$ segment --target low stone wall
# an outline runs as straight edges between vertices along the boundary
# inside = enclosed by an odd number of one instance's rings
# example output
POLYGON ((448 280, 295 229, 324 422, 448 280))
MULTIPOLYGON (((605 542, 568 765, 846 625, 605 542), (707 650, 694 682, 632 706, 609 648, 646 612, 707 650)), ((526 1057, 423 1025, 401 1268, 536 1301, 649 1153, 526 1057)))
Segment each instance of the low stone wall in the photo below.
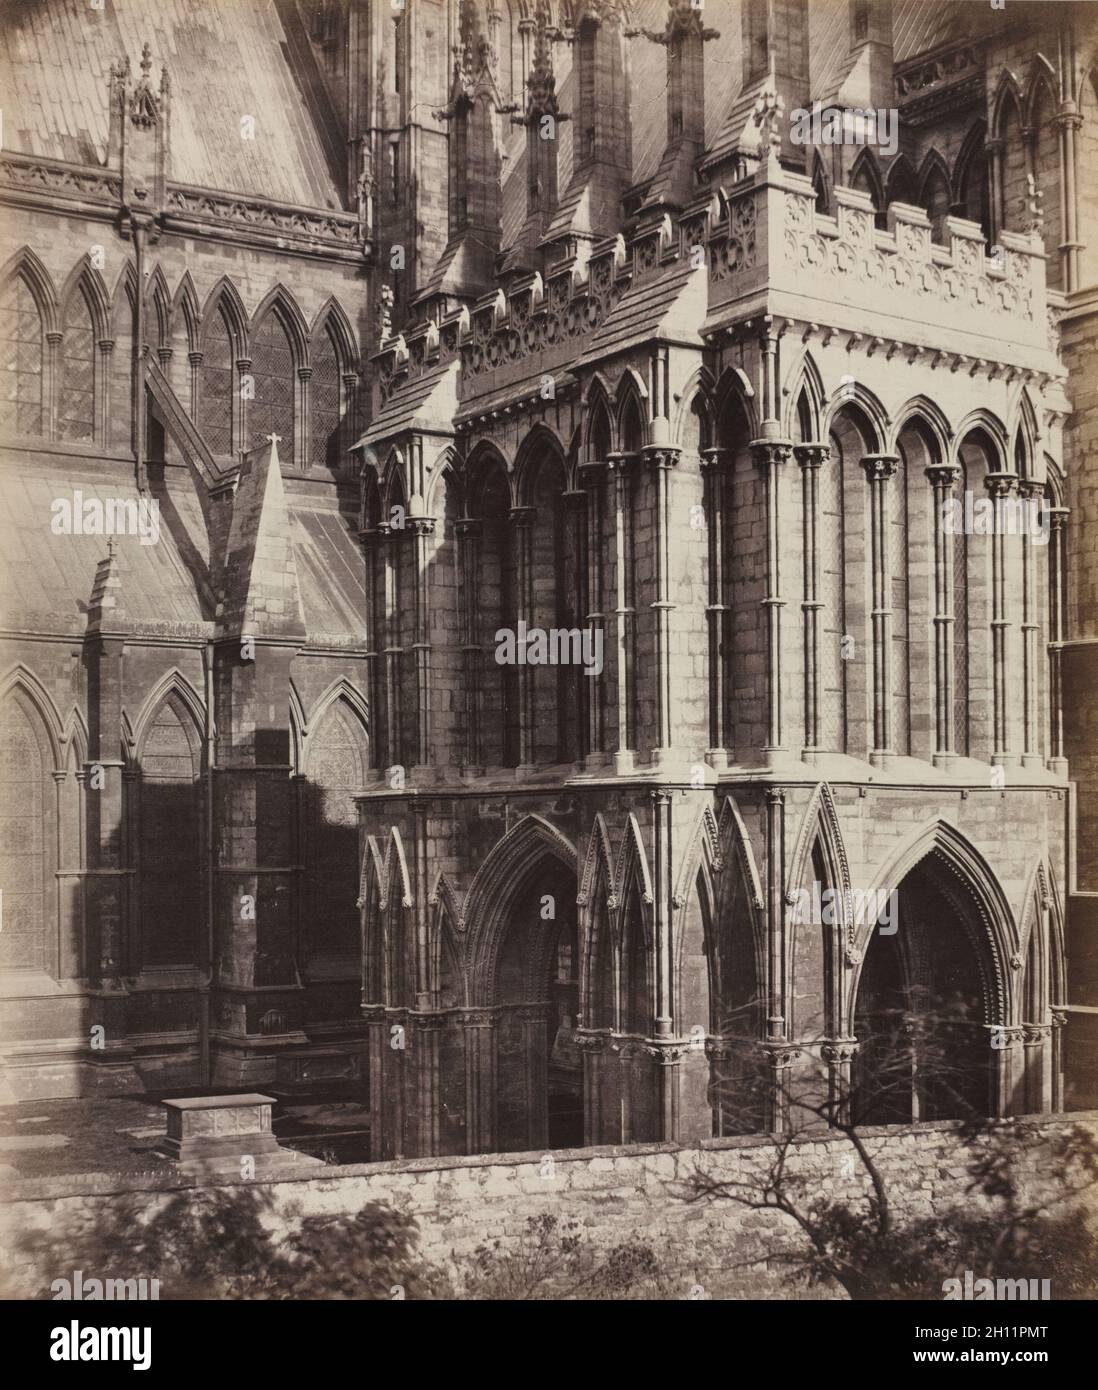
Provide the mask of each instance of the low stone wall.
MULTIPOLYGON (((539 1153, 414 1160, 313 1169, 261 1184, 274 1200, 268 1221, 277 1233, 307 1214, 354 1214, 367 1202, 384 1202, 416 1220, 421 1258, 460 1279, 477 1247, 498 1241, 501 1252, 515 1252, 528 1230, 529 1218, 548 1212, 571 1222, 600 1250, 634 1239, 650 1244, 680 1297, 777 1297, 797 1295, 780 1255, 800 1246, 794 1224, 780 1213, 748 1210, 724 1201, 691 1203, 684 1200, 691 1175, 699 1171, 716 1178, 743 1180, 765 1172, 775 1159, 776 1147, 768 1137, 740 1137, 691 1145, 659 1144, 539 1153)), ((49 1297, 48 1282, 69 1273, 65 1235, 95 1226, 109 1207, 142 1192, 142 1211, 155 1212, 183 1189, 230 1192, 257 1184, 159 1175, 102 1175, 21 1181, 8 1186, 2 1214, 6 1268, 24 1296, 49 1297), (57 1270, 32 1270, 21 1246, 24 1235, 48 1230, 57 1270)), ((986 1200, 966 1192, 973 1149, 962 1145, 956 1123, 942 1123, 863 1130, 867 1146, 879 1165, 899 1219, 946 1215, 986 1200)), ((798 1139, 788 1155, 788 1171, 810 1190, 857 1199, 870 1185, 848 1141, 823 1135, 798 1139)), ((1054 1178, 1029 1151, 1019 1155, 1019 1178, 1029 1198, 1051 1193, 1054 1178)), ((1042 1121, 1048 1136, 1077 1123, 1098 1134, 1098 1113, 1086 1112, 1042 1121)), ((172 1297, 170 1271, 164 1271, 162 1297, 172 1297)))

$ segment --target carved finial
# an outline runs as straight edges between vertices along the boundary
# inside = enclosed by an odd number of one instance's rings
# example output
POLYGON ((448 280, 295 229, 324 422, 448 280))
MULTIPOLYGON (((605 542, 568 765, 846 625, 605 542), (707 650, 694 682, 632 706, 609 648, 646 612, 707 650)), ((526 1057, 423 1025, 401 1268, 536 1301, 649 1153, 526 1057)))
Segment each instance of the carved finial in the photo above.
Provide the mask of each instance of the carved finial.
POLYGON ((784 102, 779 93, 771 88, 761 92, 755 103, 753 114, 754 122, 759 131, 759 151, 760 157, 769 150, 776 155, 781 149, 784 118, 784 102))
MULTIPOLYGON (((141 74, 131 97, 129 110, 132 123, 141 128, 149 128, 158 122, 160 111, 160 100, 153 91, 150 76, 152 63, 150 43, 146 42, 143 46, 140 66, 141 74)), ((162 91, 166 90, 163 86, 162 76, 162 91)))
POLYGON ((1027 232, 1042 234, 1044 226, 1043 204, 1043 193, 1038 186, 1034 175, 1030 172, 1027 176, 1027 191, 1022 200, 1027 232))

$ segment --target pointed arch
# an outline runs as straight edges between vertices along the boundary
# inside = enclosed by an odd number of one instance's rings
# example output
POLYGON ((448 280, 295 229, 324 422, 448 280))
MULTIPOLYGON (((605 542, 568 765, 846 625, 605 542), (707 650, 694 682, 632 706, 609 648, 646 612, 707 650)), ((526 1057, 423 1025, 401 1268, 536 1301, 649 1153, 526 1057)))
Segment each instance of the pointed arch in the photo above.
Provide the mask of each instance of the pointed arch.
POLYGON ((1018 80, 1010 70, 1004 67, 1002 71, 992 100, 990 126, 994 138, 1001 139, 1006 136, 1006 126, 1012 112, 1017 122, 1021 124, 1022 96, 1018 80))
POLYGON ((862 382, 855 382, 848 385, 848 389, 835 392, 828 402, 824 422, 827 435, 836 431, 836 422, 842 417, 847 418, 859 432, 867 454, 883 452, 885 442, 889 436, 891 423, 888 413, 879 398, 862 382))
POLYGON ((831 187, 831 180, 818 148, 814 148, 813 153, 812 176, 812 182, 815 193, 815 211, 821 215, 830 215, 832 206, 831 187))
POLYGON ((29 668, 20 662, 11 667, 0 682, 0 701, 16 690, 21 691, 41 719, 48 738, 53 771, 63 768, 63 751, 64 741, 63 726, 57 707, 45 686, 29 668))
POLYGON ((820 371, 810 351, 805 349, 795 361, 787 376, 785 434, 787 438, 798 439, 802 442, 816 442, 822 439, 821 431, 826 407, 826 396, 820 371))
POLYGON ((952 462, 962 463, 961 450, 969 440, 975 438, 985 449, 995 466, 987 471, 1010 471, 1009 464, 1010 457, 1008 433, 1002 421, 993 412, 981 407, 969 412, 957 426, 954 432, 952 462))
POLYGON ((303 314, 294 296, 283 284, 279 283, 270 289, 260 302, 251 318, 251 338, 254 348, 254 340, 269 314, 275 314, 288 338, 294 358, 294 368, 300 368, 308 365, 309 329, 303 314))
POLYGON ((671 438, 681 444, 687 436, 688 430, 697 429, 702 448, 712 443, 714 432, 714 402, 715 380, 711 371, 705 364, 699 364, 691 373, 681 391, 677 393, 673 405, 673 418, 671 424, 671 438), (691 420, 692 414, 699 422, 696 426, 691 420))
POLYGON ((651 875, 638 821, 631 812, 627 820, 617 864, 617 873, 614 883, 612 906, 620 911, 631 886, 635 884, 642 907, 646 938, 651 941, 652 927, 652 909, 654 897, 651 875))
POLYGON ((818 842, 823 847, 834 886, 842 892, 845 904, 851 885, 851 880, 844 839, 831 788, 827 782, 821 781, 815 787, 802 817, 790 859, 790 866, 786 886, 787 897, 802 885, 809 867, 813 847, 818 842))
POLYGON ((110 337, 111 301, 102 273, 93 266, 90 255, 86 253, 75 264, 67 278, 60 297, 60 312, 63 320, 70 300, 74 294, 83 294, 89 310, 96 340, 110 337))
POLYGON ((885 183, 885 192, 888 205, 899 202, 909 206, 918 206, 918 181, 915 168, 905 152, 900 152, 890 164, 885 183))
MULTIPOLYGON (((315 701, 311 709, 306 728, 306 736, 318 727, 331 706, 341 700, 350 708, 361 725, 364 737, 368 737, 370 725, 369 703, 364 695, 345 677, 336 677, 315 701)), ((291 697, 297 694, 291 687, 291 697)))
POLYGON ((938 461, 944 462, 952 456, 952 432, 947 418, 938 404, 928 396, 921 394, 908 399, 895 414, 888 439, 887 448, 890 453, 896 452, 899 440, 904 431, 914 424, 921 426, 926 432, 931 442, 938 461))
POLYGON ((464 961, 464 923, 459 896, 444 872, 440 871, 428 899, 431 908, 429 949, 430 957, 430 985, 437 992, 439 1007, 443 1009, 468 1006, 470 1001, 468 979, 464 961))
POLYGON ((648 438, 647 422, 648 416, 645 404, 648 392, 633 369, 627 369, 618 384, 616 395, 616 419, 618 447, 623 452, 636 452, 644 446, 648 438))
POLYGON ((758 437, 759 428, 752 383, 744 371, 737 367, 727 367, 718 380, 715 393, 715 417, 722 442, 727 443, 726 434, 732 421, 739 416, 745 427, 744 432, 748 440, 758 437))
POLYGON ((1036 124, 1039 104, 1043 96, 1054 112, 1058 104, 1057 90, 1058 82, 1054 66, 1044 54, 1038 52, 1032 57, 1020 105, 1020 109, 1024 126, 1031 127, 1036 124))
POLYGON ((149 345, 158 348, 166 348, 171 346, 172 331, 171 310, 171 295, 161 264, 157 262, 146 286, 146 332, 147 334, 152 313, 156 316, 157 332, 157 342, 149 345))
POLYGON ((65 722, 62 738, 62 749, 69 750, 70 755, 74 754, 79 767, 86 761, 89 744, 89 732, 83 713, 75 703, 71 708, 65 722))
POLYGON ((17 278, 22 278, 33 296, 42 322, 44 334, 60 331, 59 303, 51 275, 41 260, 29 246, 23 246, 9 257, 0 270, 0 286, 7 287, 8 283, 17 278))
POLYGON ((1027 479, 1035 478, 1037 472, 1041 437, 1036 410, 1028 387, 1023 387, 1018 399, 1015 412, 1016 418, 1013 434, 1013 446, 1010 456, 1011 463, 1020 477, 1027 479))
POLYGON ((967 203, 971 180, 973 175, 984 170, 986 163, 987 123, 982 117, 975 121, 966 134, 955 161, 952 182, 953 199, 957 203, 967 203))
POLYGON ((345 310, 334 296, 330 296, 317 310, 308 333, 310 345, 314 348, 322 333, 327 332, 331 337, 340 355, 341 370, 345 372, 356 372, 358 364, 358 350, 354 331, 345 310))
MULTIPOLYGON (((941 817, 923 823, 899 846, 871 880, 870 891, 890 893, 922 861, 931 856, 943 864, 964 891, 970 903, 975 907, 981 929, 980 940, 973 940, 984 983, 985 1022, 990 1025, 1011 1026, 1015 1020, 1008 969, 1020 946, 1014 916, 1000 882, 982 855, 953 823, 941 817)), ((857 926, 848 994, 849 1018, 853 1014, 861 971, 876 922, 868 921, 857 926)))
POLYGON ((496 965, 500 947, 507 925, 505 908, 545 854, 555 859, 574 876, 579 868, 576 849, 563 833, 541 816, 530 812, 514 825, 492 848, 478 869, 467 894, 465 914, 469 939, 467 949, 472 986, 482 1003, 494 998, 496 965))
POLYGON ((880 217, 885 208, 884 187, 879 160, 873 150, 869 145, 863 147, 853 162, 849 175, 849 188, 866 193, 870 196, 876 214, 880 217))
POLYGON ((205 350, 207 337, 212 319, 216 313, 220 312, 231 336, 233 362, 248 355, 249 347, 248 316, 238 290, 233 282, 226 276, 222 276, 209 291, 200 314, 201 324, 200 349, 205 350))
POLYGON ((548 460, 559 467, 564 486, 568 487, 568 468, 567 451, 556 433, 544 424, 538 423, 524 437, 517 450, 514 469, 515 479, 515 491, 519 505, 532 505, 538 470, 548 460))
POLYGON ((102 279, 86 255, 74 267, 62 292, 61 306, 62 336, 59 351, 59 371, 57 421, 58 436, 68 442, 90 444, 100 437, 101 414, 98 388, 101 383, 102 359, 97 344, 109 335, 110 306, 102 279))
POLYGON ((585 460, 595 462, 604 462, 608 454, 616 449, 616 421, 610 406, 610 389, 601 373, 595 373, 588 385, 584 400, 583 449, 585 460))
POLYGON ((197 294, 190 271, 185 269, 171 301, 171 320, 176 327, 182 320, 185 330, 188 351, 193 352, 199 349, 202 316, 197 294))
POLYGON ((165 673, 145 698, 133 727, 132 742, 136 757, 139 761, 153 721, 161 705, 174 693, 191 719, 196 737, 201 741, 205 727, 205 706, 203 700, 178 669, 174 667, 165 673))

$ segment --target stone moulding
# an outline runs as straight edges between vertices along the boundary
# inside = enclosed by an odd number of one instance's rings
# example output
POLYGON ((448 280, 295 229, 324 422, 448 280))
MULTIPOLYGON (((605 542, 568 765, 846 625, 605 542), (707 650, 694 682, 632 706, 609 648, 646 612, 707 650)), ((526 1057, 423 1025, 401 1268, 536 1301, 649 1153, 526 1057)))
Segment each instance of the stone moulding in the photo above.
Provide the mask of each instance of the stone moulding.
MULTIPOLYGON (((165 229, 171 231, 174 224, 216 228, 283 246, 287 243, 332 247, 361 256, 364 248, 358 215, 334 210, 316 209, 169 182, 163 216, 165 229)), ((25 197, 34 205, 46 200, 51 205, 68 201, 76 207, 94 203, 106 214, 113 216, 121 202, 124 187, 120 173, 9 151, 0 156, 0 200, 20 202, 25 197)))

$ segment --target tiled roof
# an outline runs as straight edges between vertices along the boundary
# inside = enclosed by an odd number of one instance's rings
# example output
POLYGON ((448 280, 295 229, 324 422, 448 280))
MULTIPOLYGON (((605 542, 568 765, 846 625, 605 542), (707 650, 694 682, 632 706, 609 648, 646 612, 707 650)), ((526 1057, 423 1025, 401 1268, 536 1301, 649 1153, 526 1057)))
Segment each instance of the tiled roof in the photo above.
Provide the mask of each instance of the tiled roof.
POLYGON ((450 427, 457 407, 456 385, 459 364, 455 357, 450 362, 433 366, 398 386, 374 418, 360 442, 371 443, 414 428, 438 429, 444 431, 450 427))
POLYGON ((595 361, 611 352, 617 352, 652 338, 658 338, 701 346, 699 328, 704 320, 706 311, 706 270, 704 265, 696 270, 688 260, 681 260, 664 269, 658 276, 650 275, 627 290, 600 326, 583 340, 583 354, 577 366, 595 361))
POLYGON ((152 48, 154 85, 164 63, 171 76, 171 177, 174 181, 320 208, 343 206, 316 131, 286 56, 287 36, 272 0, 114 0, 97 10, 85 0, 44 0, 33 4, 5 4, 0 15, 0 89, 4 94, 4 141, 8 150, 88 164, 105 164, 108 129, 108 83, 110 67, 128 53, 133 73, 138 75, 142 44, 147 40, 152 48), (255 140, 241 138, 241 117, 255 117, 255 140))
MULTIPOLYGON (((98 562, 107 554, 107 536, 52 533, 53 501, 64 498, 80 507, 88 500, 139 499, 134 479, 120 470, 105 477, 101 463, 93 473, 68 460, 63 473, 4 467, 0 514, 0 622, 7 627, 32 627, 82 636, 98 562)), ((169 469, 165 488, 158 488, 160 532, 157 544, 142 544, 139 536, 123 535, 113 537, 122 572, 121 598, 127 628, 202 636, 212 612, 206 590, 208 550, 197 498, 183 470, 169 469)))
POLYGON ((309 639, 313 642, 356 640, 361 646, 366 630, 366 600, 363 557, 356 539, 357 513, 341 512, 335 504, 328 508, 295 506, 291 522, 301 599, 309 639))

